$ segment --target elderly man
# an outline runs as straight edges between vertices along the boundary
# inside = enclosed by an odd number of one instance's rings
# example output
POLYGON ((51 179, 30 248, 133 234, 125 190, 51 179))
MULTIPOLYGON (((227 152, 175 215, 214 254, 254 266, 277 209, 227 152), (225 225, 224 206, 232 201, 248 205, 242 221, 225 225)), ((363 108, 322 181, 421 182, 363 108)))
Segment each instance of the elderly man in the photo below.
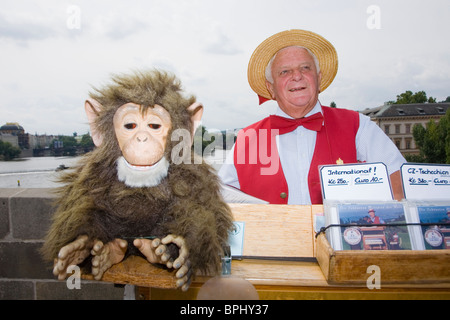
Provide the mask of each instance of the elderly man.
POLYGON ((258 95, 261 103, 271 99, 276 100, 278 107, 276 113, 240 131, 232 151, 219 173, 223 183, 239 188, 246 193, 275 204, 321 204, 322 200, 319 172, 319 165, 364 162, 383 162, 388 167, 394 199, 401 199, 403 195, 399 168, 405 160, 391 140, 385 135, 383 131, 366 116, 350 110, 323 107, 317 98, 332 82, 337 72, 337 54, 332 44, 322 37, 312 32, 301 30, 290 30, 273 35, 258 46, 250 59, 248 70, 248 79, 251 87, 258 95))

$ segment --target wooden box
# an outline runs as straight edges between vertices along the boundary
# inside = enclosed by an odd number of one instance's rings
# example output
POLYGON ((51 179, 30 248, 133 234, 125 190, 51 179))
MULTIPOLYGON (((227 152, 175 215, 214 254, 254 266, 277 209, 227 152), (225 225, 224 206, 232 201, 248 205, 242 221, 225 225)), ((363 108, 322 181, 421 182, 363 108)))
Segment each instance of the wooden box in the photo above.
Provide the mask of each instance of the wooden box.
POLYGON ((371 276, 378 272, 379 280, 381 286, 388 284, 437 284, 450 283, 450 250, 423 250, 419 251, 409 250, 400 251, 378 250, 349 250, 335 251, 330 245, 325 235, 322 233, 316 238, 316 258, 326 279, 329 284, 366 285, 368 281, 374 280, 371 276))

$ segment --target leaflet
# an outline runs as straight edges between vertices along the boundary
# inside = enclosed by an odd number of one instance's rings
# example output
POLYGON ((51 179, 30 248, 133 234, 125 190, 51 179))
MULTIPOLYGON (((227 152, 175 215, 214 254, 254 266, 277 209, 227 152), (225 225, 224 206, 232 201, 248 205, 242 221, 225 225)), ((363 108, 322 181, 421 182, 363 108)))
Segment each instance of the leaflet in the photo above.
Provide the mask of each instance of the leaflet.
POLYGON ((414 248, 413 241, 410 235, 411 227, 406 225, 411 221, 405 208, 405 204, 397 201, 383 202, 357 203, 326 201, 324 206, 328 224, 331 228, 327 231, 329 242, 335 250, 410 250, 414 248))

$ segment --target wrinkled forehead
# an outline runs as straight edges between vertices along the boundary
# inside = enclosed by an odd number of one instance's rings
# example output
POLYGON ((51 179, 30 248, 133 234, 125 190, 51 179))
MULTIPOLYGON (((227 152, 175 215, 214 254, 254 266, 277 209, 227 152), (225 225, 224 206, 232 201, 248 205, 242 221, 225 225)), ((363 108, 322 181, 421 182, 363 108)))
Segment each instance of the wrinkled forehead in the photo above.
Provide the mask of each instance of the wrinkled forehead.
POLYGON ((140 114, 143 117, 153 117, 155 116, 161 119, 164 123, 169 124, 171 123, 171 118, 169 112, 163 107, 157 104, 152 107, 143 108, 143 106, 133 103, 127 103, 118 108, 114 116, 114 121, 122 119, 127 115, 131 114, 138 115, 140 114))
POLYGON ((318 60, 317 58, 308 48, 300 46, 289 46, 279 50, 272 58, 272 61, 281 59, 287 56, 303 57, 305 60, 311 60, 316 64, 314 65, 319 66, 318 60))

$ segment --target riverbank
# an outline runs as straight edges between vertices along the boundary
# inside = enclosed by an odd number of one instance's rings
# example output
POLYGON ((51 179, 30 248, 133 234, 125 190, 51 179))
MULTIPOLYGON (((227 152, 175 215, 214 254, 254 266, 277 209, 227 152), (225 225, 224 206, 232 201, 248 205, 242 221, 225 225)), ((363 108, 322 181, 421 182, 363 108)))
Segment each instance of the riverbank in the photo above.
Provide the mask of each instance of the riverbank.
POLYGON ((15 188, 19 187, 26 188, 52 188, 60 186, 57 182, 59 176, 62 171, 57 172, 56 170, 61 164, 69 168, 75 165, 79 158, 80 157, 31 157, 29 158, 21 158, 10 161, 4 161, 0 162, 0 188, 15 188))
MULTIPOLYGON (((56 171, 57 168, 62 165, 67 166, 69 171, 72 166, 73 168, 81 157, 32 157, 28 158, 21 158, 11 161, 0 161, 0 188, 53 188, 61 186, 57 181, 61 173, 66 170, 56 171)), ((218 171, 225 159, 227 151, 225 150, 217 150, 213 156, 206 158, 206 161, 212 165, 218 171)))

